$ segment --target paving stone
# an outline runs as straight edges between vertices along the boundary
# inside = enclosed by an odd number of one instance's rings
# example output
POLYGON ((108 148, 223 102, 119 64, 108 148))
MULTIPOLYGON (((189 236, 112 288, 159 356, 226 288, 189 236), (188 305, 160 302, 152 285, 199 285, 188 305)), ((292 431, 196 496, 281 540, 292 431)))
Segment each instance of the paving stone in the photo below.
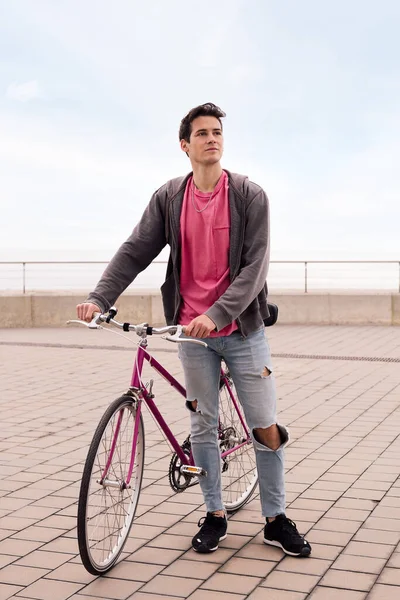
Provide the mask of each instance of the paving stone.
MULTIPOLYGON (((313 575, 308 575, 296 573, 272 571, 261 585, 270 588, 275 588, 281 590, 309 593, 319 581, 320 577, 313 575)), ((303 559, 297 559, 300 560, 305 560, 303 559)), ((310 559, 304 559, 307 560, 312 560, 310 559)))
POLYGON ((327 560, 316 559, 310 560, 311 559, 304 560, 294 557, 286 556, 276 567, 276 572, 281 571, 295 573, 302 573, 308 575, 323 575, 330 567, 333 561, 327 560))
POLYGON ((343 551, 344 554, 350 554, 363 557, 383 558, 387 559, 391 555, 394 550, 394 545, 383 544, 375 543, 370 543, 355 541, 351 541, 343 551))
POLYGON ((400 552, 395 552, 391 557, 388 563, 387 564, 388 567, 396 568, 400 569, 400 552))
POLYGON ((279 590, 271 588, 260 587, 248 596, 248 600, 264 600, 268 597, 268 600, 304 600, 307 598, 307 594, 299 592, 289 591, 283 590, 279 590))
POLYGON ((16 565, 36 567, 51 569, 55 569, 64 563, 70 560, 71 556, 70 554, 63 553, 49 552, 37 550, 16 561, 16 565))
POLYGON ((24 556, 30 553, 35 550, 43 544, 42 542, 25 541, 11 538, 8 538, 0 542, 0 554, 11 555, 18 557, 24 556))
POLYGON ((148 563, 159 565, 168 565, 174 561, 180 556, 182 555, 182 551, 169 549, 148 547, 149 546, 144 546, 134 552, 127 557, 127 561, 131 560, 135 562, 148 563))
POLYGON ((204 580, 211 576, 221 566, 217 563, 196 561, 195 563, 189 560, 180 559, 174 562, 163 571, 163 575, 183 577, 190 577, 196 579, 204 580))
POLYGON ((368 600, 398 600, 400 593, 400 586, 386 585, 382 585, 378 583, 374 587, 371 591, 368 597, 368 600))
POLYGON ((0 600, 6 600, 12 597, 16 594, 21 590, 23 589, 23 587, 14 585, 11 585, 0 583, 0 600))
MULTIPOLYGON (((198 589, 192 594, 187 598, 190 600, 244 600, 246 597, 246 595, 238 594, 234 593, 213 591, 201 589, 198 589)), ((165 599, 157 596, 157 600, 163 600, 165 599)), ((148 600, 146 597, 139 600, 148 600)))
POLYGON ((392 585, 400 587, 400 569, 386 567, 382 572, 378 580, 378 583, 392 585))
POLYGON ((367 597, 367 593, 358 591, 341 589, 337 588, 329 588, 321 586, 317 586, 307 600, 365 600, 367 597))
POLYGON ((73 583, 78 583, 87 584, 92 582, 96 577, 88 573, 81 563, 66 562, 52 571, 45 577, 49 579, 54 579, 60 581, 65 581, 73 583))
POLYGON ((258 577, 265 577, 272 569, 276 567, 276 562, 262 561, 255 559, 233 557, 224 564, 218 571, 222 573, 231 573, 239 575, 248 575, 258 577))
POLYGON ((143 592, 162 594, 166 596, 173 596, 177 594, 186 598, 199 586, 201 582, 200 580, 186 577, 174 577, 162 575, 158 575, 154 578, 142 588, 143 592))
POLYGON ((16 585, 23 585, 27 586, 37 580, 45 576, 49 571, 45 569, 21 566, 13 564, 11 564, 0 570, 0 582, 5 583, 16 585))
POLYGON ((374 558, 362 556, 355 556, 348 554, 343 554, 332 564, 332 569, 338 569, 342 571, 348 571, 364 573, 379 574, 386 564, 386 559, 382 558, 374 558))
POLYGON ((253 577, 228 573, 215 573, 202 585, 202 589, 206 589, 224 592, 224 591, 234 593, 249 594, 261 583, 262 579, 258 577, 253 577))
POLYGON ((349 572, 336 570, 332 569, 329 573, 325 574, 320 583, 323 586, 330 586, 336 588, 342 588, 348 590, 350 589, 362 591, 369 591, 375 582, 377 577, 378 576, 366 573, 349 572))
POLYGON ((78 584, 74 584, 66 582, 52 581, 43 578, 25 588, 18 593, 17 597, 21 597, 37 600, 65 600, 82 588, 82 585, 78 584))
MULTIPOLYGON (((130 596, 127 600, 165 600, 166 597, 162 594, 153 594, 143 593, 139 591, 130 596)), ((79 596, 71 598, 70 600, 92 600, 92 597, 86 597, 82 598, 79 594, 79 596)), ((168 596, 168 600, 172 600, 177 599, 181 600, 182 597, 174 596, 168 596)), ((194 596, 190 596, 191 599, 194 596)))

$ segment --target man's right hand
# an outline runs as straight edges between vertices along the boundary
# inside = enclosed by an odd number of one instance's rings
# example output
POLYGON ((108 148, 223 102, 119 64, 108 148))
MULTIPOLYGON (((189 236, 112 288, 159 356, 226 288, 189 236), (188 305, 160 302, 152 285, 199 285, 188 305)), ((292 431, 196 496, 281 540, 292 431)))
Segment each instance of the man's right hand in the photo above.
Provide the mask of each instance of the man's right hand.
POLYGON ((92 303, 87 302, 77 305, 77 314, 79 319, 84 321, 89 322, 93 319, 93 315, 95 312, 102 313, 102 311, 97 305, 92 303))

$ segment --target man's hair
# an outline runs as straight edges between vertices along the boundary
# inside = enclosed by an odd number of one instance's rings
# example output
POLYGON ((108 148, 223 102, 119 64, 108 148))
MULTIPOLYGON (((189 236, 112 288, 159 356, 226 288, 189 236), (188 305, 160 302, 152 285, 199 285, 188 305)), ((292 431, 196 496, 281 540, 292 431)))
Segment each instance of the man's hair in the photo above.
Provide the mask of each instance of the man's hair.
POLYGON ((183 139, 188 142, 190 142, 190 137, 192 130, 192 123, 195 118, 202 116, 212 116, 217 118, 220 124, 222 130, 222 123, 221 119, 225 117, 226 115, 224 111, 213 103, 205 103, 194 108, 190 110, 188 114, 183 118, 180 124, 179 133, 179 140, 183 139))

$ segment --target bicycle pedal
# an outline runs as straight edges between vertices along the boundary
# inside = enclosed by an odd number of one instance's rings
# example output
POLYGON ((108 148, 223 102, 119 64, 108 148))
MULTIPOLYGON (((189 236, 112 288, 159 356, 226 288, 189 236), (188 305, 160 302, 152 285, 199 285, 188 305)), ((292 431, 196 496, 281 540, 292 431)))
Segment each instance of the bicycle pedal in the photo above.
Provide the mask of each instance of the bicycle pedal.
POLYGON ((185 465, 181 465, 180 468, 180 472, 187 475, 200 477, 204 477, 208 474, 207 473, 203 468, 193 466, 185 465))

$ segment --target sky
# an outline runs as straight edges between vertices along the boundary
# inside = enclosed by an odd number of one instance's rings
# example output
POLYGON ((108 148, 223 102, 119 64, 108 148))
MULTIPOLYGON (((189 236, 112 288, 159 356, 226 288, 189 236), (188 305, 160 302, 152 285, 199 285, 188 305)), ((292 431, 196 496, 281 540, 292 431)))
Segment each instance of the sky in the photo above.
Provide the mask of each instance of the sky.
POLYGON ((117 0, 113 3, 100 0, 0 0, 0 260, 109 260, 134 227, 154 191, 168 179, 190 172, 190 163, 178 144, 179 121, 194 106, 210 100, 228 113, 224 122, 225 150, 222 167, 245 174, 264 188, 271 203, 271 259, 301 260, 330 259, 400 259, 399 235, 400 217, 400 3, 396 0, 338 0, 334 3, 315 0, 204 0, 200 3, 187 0, 117 0))

